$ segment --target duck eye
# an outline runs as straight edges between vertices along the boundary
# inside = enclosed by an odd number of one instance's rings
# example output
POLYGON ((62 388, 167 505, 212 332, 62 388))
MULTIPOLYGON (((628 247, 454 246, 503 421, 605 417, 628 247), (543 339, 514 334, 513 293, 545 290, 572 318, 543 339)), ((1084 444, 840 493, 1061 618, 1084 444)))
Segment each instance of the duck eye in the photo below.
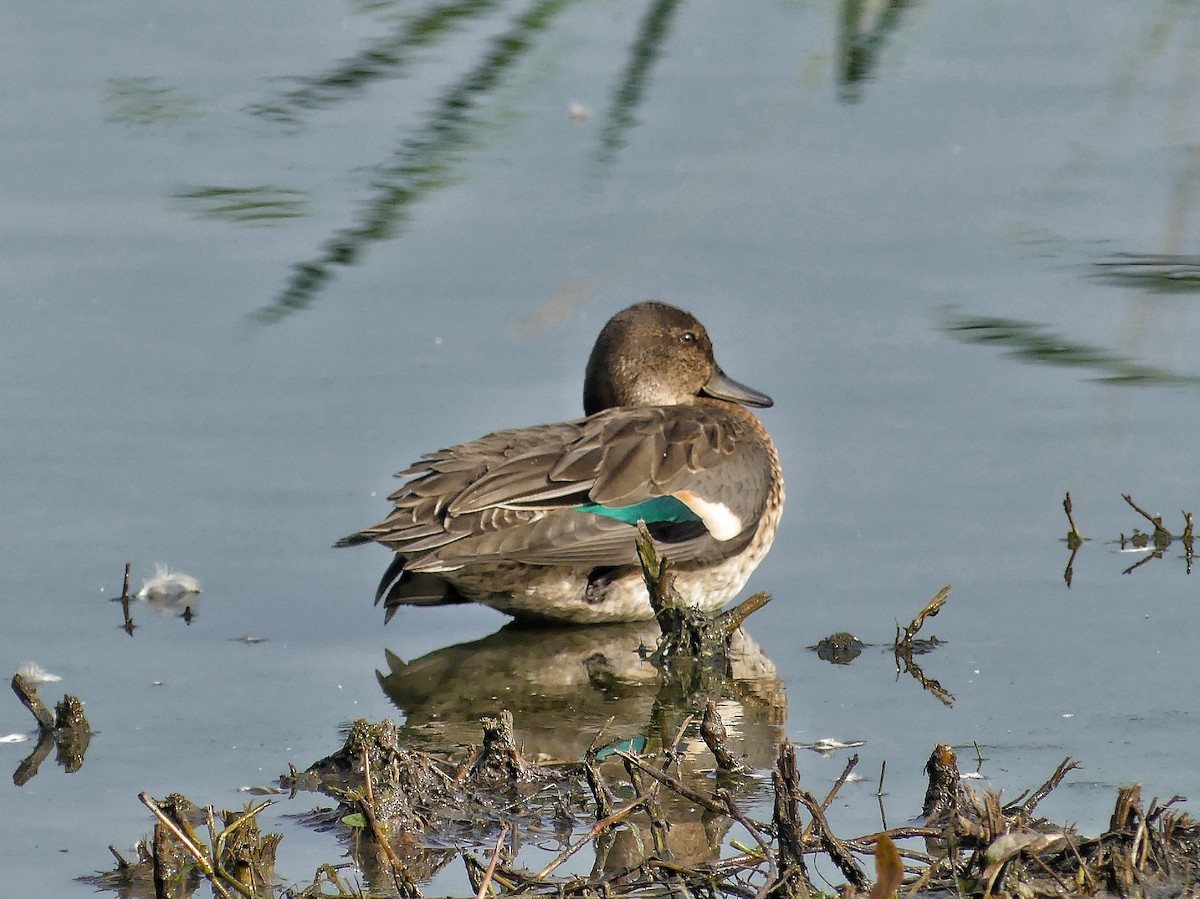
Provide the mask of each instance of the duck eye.
POLYGON ((689 331, 681 333, 679 340, 686 345, 696 344, 698 337, 694 332, 689 331))

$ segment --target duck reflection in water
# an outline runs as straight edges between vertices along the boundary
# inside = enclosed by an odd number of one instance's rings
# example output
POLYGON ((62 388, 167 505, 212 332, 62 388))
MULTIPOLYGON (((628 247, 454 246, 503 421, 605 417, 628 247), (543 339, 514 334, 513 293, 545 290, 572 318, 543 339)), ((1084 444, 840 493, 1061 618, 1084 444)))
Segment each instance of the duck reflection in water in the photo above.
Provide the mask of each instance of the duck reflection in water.
MULTIPOLYGON (((685 695, 682 685, 662 685, 659 671, 645 658, 660 636, 655 622, 585 628, 526 628, 512 624, 481 640, 446 647, 408 663, 388 652, 388 672, 376 672, 381 686, 391 702, 405 714, 405 738, 412 745, 433 750, 479 743, 481 717, 512 711, 517 739, 524 757, 536 761, 579 760, 603 728, 603 745, 644 746, 643 755, 655 756, 674 739, 688 715, 695 715, 680 743, 682 768, 671 772, 702 793, 712 793, 714 761, 698 732, 704 698, 713 697, 728 734, 731 749, 747 768, 770 769, 786 722, 786 695, 774 665, 747 633, 734 632, 730 676, 715 677, 704 697, 685 695)), ((660 795, 670 827, 666 840, 677 861, 690 865, 716 858, 729 824, 728 818, 707 813, 665 790, 660 795)), ((654 849, 648 840, 642 844, 628 828, 620 828, 598 864, 602 871, 614 871, 640 863, 654 849)), ((612 782, 627 779, 621 763, 615 756, 601 765, 612 782)), ((756 778, 738 778, 730 786, 743 800, 756 786, 756 778)))

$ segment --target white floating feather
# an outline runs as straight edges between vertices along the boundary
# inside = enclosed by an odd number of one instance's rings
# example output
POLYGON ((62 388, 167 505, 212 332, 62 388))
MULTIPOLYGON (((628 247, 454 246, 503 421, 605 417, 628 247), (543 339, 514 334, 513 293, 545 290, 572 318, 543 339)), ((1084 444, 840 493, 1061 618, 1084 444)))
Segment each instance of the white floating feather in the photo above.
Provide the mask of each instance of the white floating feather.
POLYGON ((170 571, 165 564, 160 563, 155 566, 155 575, 144 581, 142 588, 136 595, 138 599, 154 602, 173 602, 202 592, 199 582, 195 577, 183 573, 170 571))
POLYGON ((35 662, 31 661, 27 661, 20 665, 17 672, 28 682, 33 685, 48 683, 60 682, 62 678, 45 670, 35 662))

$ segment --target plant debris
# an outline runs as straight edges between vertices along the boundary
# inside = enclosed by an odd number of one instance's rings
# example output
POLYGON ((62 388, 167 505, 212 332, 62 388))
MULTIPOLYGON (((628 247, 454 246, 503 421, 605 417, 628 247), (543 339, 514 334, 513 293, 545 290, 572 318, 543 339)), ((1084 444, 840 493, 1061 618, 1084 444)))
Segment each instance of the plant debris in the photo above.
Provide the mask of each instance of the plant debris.
MULTIPOLYGON (((937 743, 925 764, 928 786, 919 816, 913 808, 907 825, 851 837, 838 833, 826 814, 860 760, 854 755, 822 798, 800 785, 796 749, 834 751, 862 745, 830 741, 799 747, 774 730, 773 756, 748 757, 722 718, 721 705, 752 692, 732 682, 737 626, 749 611, 702 620, 674 594, 669 566, 648 548, 642 554, 662 638, 654 652, 635 653, 636 636, 618 628, 606 635, 658 676, 657 693, 641 733, 604 738, 613 718, 600 725, 580 758, 527 757, 514 729, 520 722, 507 707, 480 717, 479 745, 458 744, 443 731, 414 724, 411 701, 428 701, 431 679, 462 671, 476 683, 490 661, 485 641, 406 664, 398 661, 380 683, 405 697, 406 723, 355 721, 346 728, 342 747, 301 771, 293 768, 278 781, 293 801, 302 793, 322 796, 326 804, 300 817, 310 828, 335 836, 349 862, 321 865, 310 883, 281 888, 273 868, 279 835, 260 833, 256 820, 270 802, 231 813, 198 808, 179 796, 142 800, 155 816, 154 835, 139 844, 133 861, 112 850, 118 867, 85 880, 127 898, 192 895, 206 881, 220 898, 349 899, 353 897, 419 897, 437 874, 459 860, 474 895, 569 899, 689 897, 716 899, 794 899, 826 894, 811 872, 837 870, 843 896, 945 895, 1033 899, 1102 893, 1131 899, 1200 890, 1200 824, 1175 807, 1181 797, 1144 803, 1138 785, 1120 788, 1108 829, 1092 838, 1036 815, 1038 805, 1079 766, 1067 757, 1042 785, 1007 802, 993 791, 976 792, 963 782, 953 746, 937 743)), ((941 644, 936 638, 916 639, 925 622, 945 607, 948 585, 931 599, 891 644, 896 662, 946 705, 954 697, 922 673, 912 658, 941 644)), ((594 635, 587 645, 586 679, 597 695, 632 689, 594 635)), ((545 648, 559 638, 548 632, 536 635, 545 648)))
MULTIPOLYGON (((1152 526, 1150 533, 1134 527, 1129 535, 1122 532, 1117 540, 1111 542, 1117 545, 1120 552, 1142 553, 1142 558, 1123 570, 1121 574, 1130 574, 1153 560, 1162 559, 1176 541, 1183 546, 1186 573, 1191 574, 1194 557, 1194 529, 1192 512, 1181 510, 1184 523, 1182 533, 1175 535, 1165 526, 1161 515, 1152 515, 1135 502, 1130 494, 1121 494, 1123 500, 1142 518, 1152 526)), ((1080 548, 1086 541, 1080 533, 1074 520, 1071 497, 1068 491, 1062 504, 1070 527, 1065 539, 1070 555, 1063 574, 1064 580, 1068 588, 1072 586, 1075 560, 1080 548)))
MULTIPOLYGON (((41 671, 33 665, 29 672, 14 674, 11 683, 13 691, 38 722, 39 739, 34 751, 18 766, 13 776, 14 785, 22 786, 35 776, 52 748, 57 748, 57 760, 69 774, 81 769, 91 737, 91 729, 83 710, 83 702, 76 697, 67 693, 57 705, 53 715, 39 697, 37 690, 39 680, 35 674, 41 671)), ((51 678, 45 677, 40 682, 51 682, 51 678)))
MULTIPOLYGON (((824 814, 857 760, 856 756, 822 800, 800 786, 794 745, 782 740, 771 775, 774 798, 770 820, 756 820, 741 810, 730 787, 749 772, 728 768, 704 792, 684 784, 679 756, 618 752, 598 766, 594 748, 578 763, 538 764, 517 754, 510 715, 484 722, 484 745, 465 754, 417 752, 398 743, 395 723, 354 721, 340 750, 302 771, 284 775, 280 782, 296 791, 313 789, 338 800, 338 806, 310 816, 310 824, 341 834, 369 888, 346 883, 335 866, 323 865, 310 885, 286 893, 299 899, 363 896, 420 897, 421 883, 459 856, 478 895, 580 898, 599 896, 807 897, 821 895, 808 873, 818 855, 832 863, 845 879, 844 895, 892 896, 898 886, 907 893, 1046 898, 1076 893, 1140 897, 1200 888, 1200 824, 1173 807, 1180 799, 1144 803, 1138 785, 1120 788, 1108 830, 1091 838, 1037 816, 1036 806, 1078 766, 1068 757, 1039 788, 1005 803, 994 791, 979 793, 962 784, 953 748, 938 743, 926 764, 928 786, 920 823, 848 838, 835 834, 824 814), (731 845, 707 860, 684 861, 671 848, 670 799, 702 807, 712 823, 734 821, 752 836, 754 848, 731 845), (538 872, 514 864, 522 843, 544 839, 554 833, 561 848, 538 872), (556 872, 586 845, 597 858, 590 875, 556 872), (640 832, 640 857, 611 864, 616 840, 640 832), (623 766, 630 790, 620 799, 607 789, 602 767, 623 766), (464 847, 486 847, 491 854, 485 863, 464 847)), ((176 795, 157 803, 142 795, 157 820, 154 837, 139 844, 135 862, 117 856, 118 868, 87 881, 126 896, 189 895, 206 879, 220 896, 269 896, 277 835, 260 835, 254 819, 269 803, 220 814, 225 828, 217 833, 212 807, 202 810, 176 795), (208 842, 195 835, 202 823, 208 826, 208 842)))

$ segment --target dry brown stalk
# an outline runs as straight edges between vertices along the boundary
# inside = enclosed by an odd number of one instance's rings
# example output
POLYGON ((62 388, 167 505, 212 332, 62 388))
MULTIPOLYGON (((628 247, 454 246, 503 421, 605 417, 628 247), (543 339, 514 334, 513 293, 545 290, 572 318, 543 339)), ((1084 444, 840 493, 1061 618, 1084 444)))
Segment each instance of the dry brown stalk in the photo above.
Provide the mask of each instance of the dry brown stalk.
POLYGON ((1172 538, 1171 533, 1163 527, 1161 516, 1152 516, 1133 501, 1130 494, 1121 494, 1123 499, 1140 515, 1153 525, 1155 530, 1154 535, 1155 544, 1157 545, 1164 540, 1169 543, 1172 538))
POLYGON ((671 860, 672 855, 667 845, 666 836, 668 826, 658 799, 660 782, 656 781, 647 787, 641 776, 641 770, 628 759, 624 761, 627 774, 639 800, 643 800, 645 809, 650 823, 651 835, 657 859, 671 860))
POLYGON ((234 879, 221 875, 211 859, 195 840, 195 835, 186 833, 177 822, 165 813, 162 808, 144 791, 138 794, 139 800, 153 813, 158 820, 177 840, 195 861, 197 866, 209 881, 215 891, 219 893, 223 899, 232 899, 229 892, 225 889, 221 881, 226 879, 245 899, 254 899, 253 895, 240 883, 234 879))
POLYGON ((40 731, 44 733, 53 730, 55 723, 54 716, 38 696, 36 685, 28 680, 24 675, 17 673, 12 677, 11 686, 13 691, 22 703, 36 719, 40 731))
MULTIPOLYGON (((848 761, 837 781, 833 785, 820 805, 822 812, 827 809, 853 769, 857 765, 859 758, 856 753, 848 761)), ((807 844, 811 836, 816 820, 812 819, 804 831, 800 840, 807 844)))
POLYGON ((504 823, 501 827, 492 855, 476 895, 476 899, 484 899, 494 876, 502 847, 508 832, 508 824, 504 823))
POLYGON ((594 824, 584 836, 569 846, 534 876, 533 880, 542 881, 578 851, 593 840, 600 834, 626 818, 634 812, 643 807, 644 798, 640 797, 629 803, 620 810, 594 824))
POLYGON ((1072 514, 1072 503, 1070 493, 1066 492, 1063 507, 1069 522, 1070 528, 1067 538, 1067 542, 1068 548, 1073 550, 1078 548, 1082 544, 1083 539, 1077 527, 1072 514))
POLYGON ((612 814, 613 803, 615 798, 604 779, 602 774, 597 766, 597 752, 594 746, 591 746, 585 755, 584 766, 585 777, 595 805, 595 816, 598 821, 612 814))
POLYGON ((948 584, 941 588, 935 595, 922 609, 898 638, 896 642, 898 647, 911 649, 914 637, 920 630, 927 618, 935 617, 942 609, 952 591, 952 586, 948 584))
POLYGON ((813 819, 811 827, 825 852, 829 855, 850 884, 857 890, 867 890, 869 881, 862 869, 845 844, 835 836, 829 827, 819 803, 809 791, 800 791, 799 800, 808 810, 813 819))
POLYGON ((1015 807, 1015 802, 1006 806, 1005 812, 1009 814, 1018 814, 1023 819, 1027 821, 1038 804, 1061 783, 1068 773, 1079 768, 1079 763, 1067 756, 1058 766, 1053 774, 1019 807, 1015 807))
POLYGON ((761 591, 753 594, 733 608, 721 614, 717 619, 720 631, 727 636, 740 627, 750 615, 758 611, 771 601, 771 595, 761 591))
POLYGON ((757 843, 768 866, 768 871, 766 880, 756 895, 756 899, 764 899, 778 879, 778 869, 775 859, 775 855, 758 826, 744 815, 727 789, 719 789, 715 795, 726 805, 727 814, 735 821, 742 825, 757 843))
POLYGON ((799 780, 794 745, 785 739, 780 745, 776 763, 772 776, 775 795, 773 815, 773 824, 777 842, 778 868, 777 881, 771 885, 770 894, 774 896, 812 896, 814 890, 809 880, 804 858, 804 845, 798 811, 800 796, 799 780))
POLYGON ((618 750, 615 755, 627 762, 632 764, 677 794, 715 813, 723 814, 725 810, 721 804, 695 790, 667 773, 663 770, 657 769, 647 764, 640 758, 618 750))

